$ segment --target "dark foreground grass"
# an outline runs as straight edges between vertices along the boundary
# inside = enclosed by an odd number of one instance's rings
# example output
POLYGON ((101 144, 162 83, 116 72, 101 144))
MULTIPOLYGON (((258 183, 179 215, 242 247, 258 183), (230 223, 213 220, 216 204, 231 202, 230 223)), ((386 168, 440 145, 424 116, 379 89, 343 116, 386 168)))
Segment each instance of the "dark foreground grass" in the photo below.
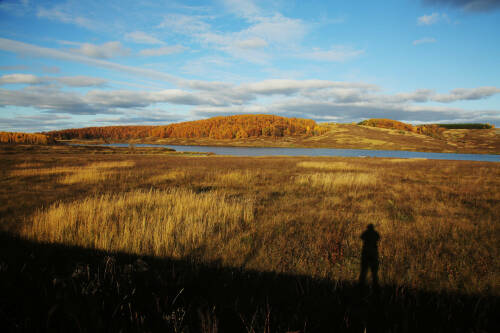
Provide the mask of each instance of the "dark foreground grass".
POLYGON ((115 332, 363 332, 494 332, 498 330, 499 297, 466 295, 443 292, 438 293, 387 285, 378 291, 368 287, 362 289, 351 282, 316 279, 306 276, 258 272, 249 270, 224 268, 216 263, 210 265, 197 263, 189 258, 174 260, 114 253, 57 245, 39 244, 14 238, 5 234, 0 235, 0 290, 1 294, 0 317, 4 331, 115 332))

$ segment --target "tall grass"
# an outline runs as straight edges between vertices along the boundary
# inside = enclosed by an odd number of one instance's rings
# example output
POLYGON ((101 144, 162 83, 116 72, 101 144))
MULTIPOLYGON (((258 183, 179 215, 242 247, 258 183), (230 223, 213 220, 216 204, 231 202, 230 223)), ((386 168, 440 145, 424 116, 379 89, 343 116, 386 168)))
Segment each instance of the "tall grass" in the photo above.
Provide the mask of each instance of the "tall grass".
POLYGON ((130 161, 113 161, 111 162, 98 162, 87 165, 80 166, 64 167, 40 168, 33 168, 41 164, 35 163, 30 163, 28 164, 24 163, 17 165, 23 169, 12 170, 9 175, 14 177, 19 176, 42 176, 58 174, 73 174, 63 178, 62 183, 74 183, 78 181, 86 181, 95 182, 105 179, 97 174, 102 171, 100 170, 123 168, 129 168, 134 166, 136 162, 130 161))
POLYGON ((182 257, 190 255, 195 251, 208 246, 213 251, 220 252, 211 245, 216 245, 221 251, 234 234, 241 231, 253 221, 253 203, 249 200, 232 200, 222 193, 212 192, 199 194, 183 189, 173 189, 166 191, 136 191, 113 195, 108 194, 89 197, 75 202, 65 203, 57 203, 46 209, 38 210, 26 224, 22 232, 26 237, 44 242, 55 242, 111 251, 122 251, 130 253, 161 256, 182 257))
POLYGON ((365 170, 358 165, 350 163, 344 162, 327 162, 307 161, 297 163, 297 166, 303 168, 309 168, 325 170, 340 171, 350 171, 365 170))
POLYGON ((50 168, 31 168, 14 170, 10 172, 10 176, 15 177, 22 176, 20 177, 33 176, 42 176, 58 174, 70 173, 77 172, 79 168, 73 167, 52 167, 50 168))
POLYGON ((250 186, 255 181, 258 174, 257 172, 248 170, 237 170, 224 173, 216 173, 214 178, 216 184, 222 184, 227 186, 236 185, 243 185, 250 186))
POLYGON ((151 184, 154 184, 172 181, 177 181, 185 179, 188 175, 189 174, 185 171, 187 170, 178 169, 174 169, 176 170, 171 170, 167 172, 155 175, 149 178, 147 182, 151 184))
POLYGON ((317 173, 300 175, 295 178, 296 184, 311 186, 311 187, 325 191, 329 191, 342 188, 343 187, 357 188, 361 187, 374 186, 377 182, 377 177, 375 174, 367 173, 353 173, 345 172, 343 173, 317 173))

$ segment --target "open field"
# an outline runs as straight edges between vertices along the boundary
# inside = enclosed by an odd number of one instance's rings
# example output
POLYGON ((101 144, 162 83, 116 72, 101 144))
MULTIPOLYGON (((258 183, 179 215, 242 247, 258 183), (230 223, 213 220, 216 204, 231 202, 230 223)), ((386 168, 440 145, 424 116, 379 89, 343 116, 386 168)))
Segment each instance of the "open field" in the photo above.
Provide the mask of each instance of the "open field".
MULTIPOLYGON (((329 130, 322 135, 311 136, 257 137, 253 138, 220 140, 205 138, 170 138, 162 139, 154 138, 136 139, 131 141, 137 143, 147 143, 179 145, 239 146, 252 147, 286 147, 331 148, 419 151, 428 152, 466 153, 500 154, 500 129, 450 129, 444 130, 440 138, 400 130, 362 126, 351 124, 321 124, 329 130)), ((102 143, 105 141, 93 140, 76 140, 72 142, 93 143, 102 143)))
POLYGON ((0 146, 0 223, 5 250, 0 257, 3 291, 8 294, 0 312, 13 326, 30 328, 38 325, 116 330, 116 325, 134 330, 165 329, 176 332, 187 331, 215 332, 230 327, 249 332, 323 331, 336 328, 340 331, 358 331, 384 323, 384 331, 489 331, 498 327, 492 315, 500 310, 500 163, 363 158, 235 157, 188 155, 152 150, 88 147, 0 146), (361 248, 360 233, 372 222, 380 235, 380 294, 371 289, 361 298, 355 285, 359 275, 361 248), (29 292, 38 293, 41 310, 29 306, 29 292), (88 314, 94 301, 104 313, 88 314), (17 292, 24 305, 13 307, 17 292), (83 311, 91 318, 78 317, 83 311))

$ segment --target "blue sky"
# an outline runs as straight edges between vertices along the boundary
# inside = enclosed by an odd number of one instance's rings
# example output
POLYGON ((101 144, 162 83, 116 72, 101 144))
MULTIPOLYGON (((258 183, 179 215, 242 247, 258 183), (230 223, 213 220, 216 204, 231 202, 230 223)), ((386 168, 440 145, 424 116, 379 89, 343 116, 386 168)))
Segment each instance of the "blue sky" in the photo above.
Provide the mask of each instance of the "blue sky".
POLYGON ((500 0, 484 0, 330 1, 267 0, 161 1, 30 1, 0 0, 0 130, 33 132, 76 127, 137 124, 160 124, 234 114, 263 113, 315 119, 320 122, 351 122, 371 118, 390 118, 413 123, 458 122, 488 122, 500 127, 500 0))

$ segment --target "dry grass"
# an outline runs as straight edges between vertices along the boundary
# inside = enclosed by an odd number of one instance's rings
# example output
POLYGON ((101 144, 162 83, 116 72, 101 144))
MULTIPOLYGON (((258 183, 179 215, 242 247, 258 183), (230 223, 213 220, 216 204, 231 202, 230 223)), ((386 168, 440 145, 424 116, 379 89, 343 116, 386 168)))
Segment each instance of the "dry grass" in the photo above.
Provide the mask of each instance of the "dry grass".
POLYGON ((297 184, 309 186, 324 191, 330 191, 338 189, 342 187, 357 188, 362 187, 373 186, 377 184, 377 177, 375 174, 367 173, 351 173, 346 172, 342 173, 319 173, 300 175, 294 179, 297 184))
POLYGON ((175 170, 171 170, 165 173, 160 174, 150 177, 147 182, 151 184, 154 184, 168 182, 185 179, 188 175, 188 174, 185 170, 177 169, 175 170))
POLYGON ((222 184, 226 186, 243 185, 250 186, 255 180, 258 175, 257 173, 249 170, 238 170, 220 174, 218 173, 215 174, 215 184, 222 184))
MULTIPOLYGON (((79 177, 83 180, 88 179, 93 182, 92 173, 97 173, 104 169, 129 168, 136 164, 132 161, 120 161, 116 162, 99 162, 88 165, 81 166, 67 167, 37 168, 33 168, 40 164, 19 164, 18 166, 24 165, 23 169, 13 170, 9 175, 13 177, 22 176, 43 176, 59 174, 73 174, 69 176, 62 179, 73 179, 77 180, 79 177), (83 174, 80 176, 77 174, 83 174)), ((96 179, 102 180, 102 176, 96 175, 96 179)), ((73 183, 76 181, 69 181, 69 183, 73 183)))
POLYGON ((115 174, 114 172, 104 171, 104 172, 98 169, 92 168, 85 168, 66 175, 59 179, 59 183, 69 185, 79 183, 88 183, 88 184, 100 182, 107 180, 110 177, 115 174))
POLYGON ((359 165, 350 164, 346 162, 321 162, 307 161, 303 161, 305 162, 301 162, 297 163, 297 166, 303 168, 309 168, 325 170, 338 171, 353 171, 364 170, 362 167, 361 169, 359 165))
POLYGON ((49 168, 33 169, 32 168, 26 169, 22 169, 14 170, 10 172, 10 176, 15 177, 22 176, 20 177, 43 176, 58 174, 70 173, 77 172, 79 168, 73 167, 51 167, 53 168, 49 168))
POLYGON ((109 169, 124 168, 128 168, 136 166, 134 161, 112 161, 110 162, 99 162, 93 163, 88 166, 89 169, 109 169))
MULTIPOLYGON (((45 168, 39 169, 74 173, 75 165, 114 165, 114 168, 98 167, 101 172, 114 172, 111 176, 97 182, 83 181, 65 186, 58 184, 59 177, 33 177, 16 176, 0 178, 0 226, 13 232, 20 232, 34 240, 54 242, 164 256, 194 256, 207 263, 217 261, 229 266, 264 271, 294 273, 346 281, 355 281, 359 274, 361 243, 359 236, 368 223, 373 223, 381 235, 380 252, 380 278, 382 283, 428 290, 500 295, 500 223, 500 163, 422 160, 405 160, 398 164, 391 159, 248 157, 211 157, 195 158, 179 156, 145 155, 93 155, 79 154, 43 155, 45 168)), ((4 154, 0 159, 3 175, 15 175, 17 165, 27 160, 26 154, 4 154)))
POLYGON ((389 162, 396 163, 406 163, 418 161, 426 160, 428 159, 422 158, 391 158, 386 160, 389 162))
POLYGON ((167 191, 135 191, 128 193, 113 195, 109 194, 89 197, 75 202, 65 203, 57 203, 48 208, 37 211, 26 224, 21 234, 31 239, 44 242, 54 242, 110 251, 121 251, 135 254, 178 257, 185 257, 204 247, 208 247, 212 250, 221 251, 235 233, 241 232, 249 223, 253 222, 253 203, 249 200, 231 200, 224 193, 214 192, 198 194, 184 189, 174 189, 167 191), (218 243, 216 250, 211 246, 218 243))
POLYGON ((32 162, 21 162, 23 163, 16 164, 16 168, 24 169, 29 168, 38 168, 42 166, 43 165, 42 163, 32 162))

